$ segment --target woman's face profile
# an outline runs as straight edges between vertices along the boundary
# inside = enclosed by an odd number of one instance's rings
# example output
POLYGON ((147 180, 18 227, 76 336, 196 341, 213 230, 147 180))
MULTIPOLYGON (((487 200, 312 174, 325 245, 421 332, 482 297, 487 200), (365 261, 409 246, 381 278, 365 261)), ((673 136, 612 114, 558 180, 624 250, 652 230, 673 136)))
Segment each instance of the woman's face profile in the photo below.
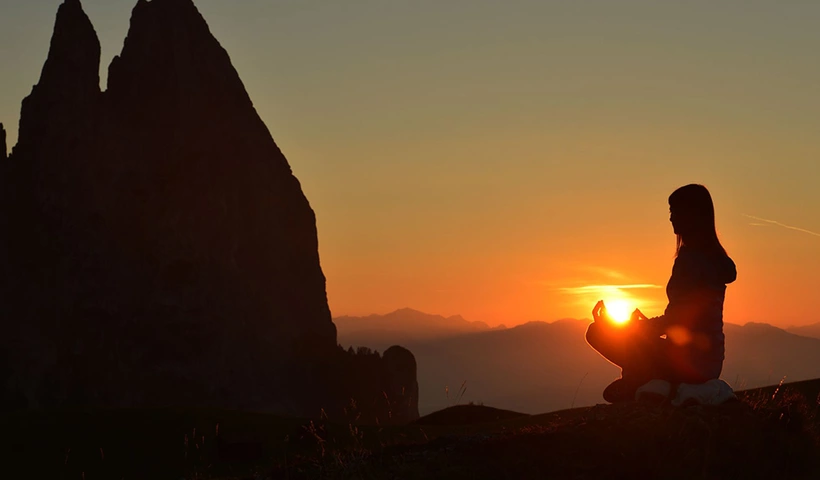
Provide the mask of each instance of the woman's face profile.
POLYGON ((670 217, 669 219, 672 225, 673 229, 673 233, 678 234, 679 234, 678 229, 676 223, 676 217, 675 212, 670 205, 670 217))
POLYGON ((673 233, 677 235, 682 235, 685 229, 683 224, 681 212, 677 209, 670 206, 670 221, 672 224, 673 229, 673 233))

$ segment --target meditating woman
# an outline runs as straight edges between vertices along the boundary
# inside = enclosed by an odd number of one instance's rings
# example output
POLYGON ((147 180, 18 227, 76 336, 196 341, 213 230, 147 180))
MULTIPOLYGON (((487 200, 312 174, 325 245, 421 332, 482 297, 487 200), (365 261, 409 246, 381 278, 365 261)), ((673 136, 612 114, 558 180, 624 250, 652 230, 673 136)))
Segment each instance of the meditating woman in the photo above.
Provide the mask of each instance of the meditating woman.
POLYGON ((677 254, 667 288, 668 305, 663 315, 647 319, 638 309, 633 313, 631 321, 624 325, 618 325, 607 315, 604 303, 600 300, 593 310, 593 322, 587 330, 586 337, 588 344, 608 360, 622 369, 621 377, 607 387, 603 394, 605 400, 612 403, 633 400, 637 389, 652 379, 666 380, 672 384, 687 383, 702 383, 720 377, 724 358, 723 309, 726 285, 736 280, 736 266, 720 243, 716 232, 714 207, 710 193, 704 186, 693 184, 679 188, 669 197, 670 219, 677 238, 677 254))

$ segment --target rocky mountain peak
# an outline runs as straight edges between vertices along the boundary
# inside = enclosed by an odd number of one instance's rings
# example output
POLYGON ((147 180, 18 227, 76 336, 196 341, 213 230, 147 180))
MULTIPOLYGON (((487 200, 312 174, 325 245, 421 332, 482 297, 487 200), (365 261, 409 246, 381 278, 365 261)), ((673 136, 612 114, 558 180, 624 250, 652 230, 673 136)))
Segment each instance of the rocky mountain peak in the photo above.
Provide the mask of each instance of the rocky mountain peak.
MULTIPOLYGON (((13 153, 19 153, 33 161, 39 160, 37 153, 40 148, 31 142, 68 145, 74 148, 77 137, 89 134, 87 121, 93 116, 88 112, 100 98, 100 64, 101 46, 94 28, 78 0, 66 0, 58 10, 48 56, 41 73, 40 79, 22 105, 18 145, 13 153)), ((54 163, 68 152, 59 152, 58 158, 45 159, 49 163, 54 163)))
MULTIPOLYGON (((255 109, 230 59, 191 0, 140 0, 133 10, 130 29, 121 54, 111 63, 107 92, 99 91, 100 43, 78 0, 67 0, 59 7, 51 48, 40 81, 23 103, 18 143, 0 175, 0 227, 16 234, 0 236, 0 321, 5 332, 0 338, 0 359, 8 358, 8 378, 0 380, 33 407, 68 405, 110 407, 202 404, 310 415, 342 406, 357 395, 347 378, 357 375, 337 345, 319 258, 315 215, 288 163, 255 109)), ((358 391, 382 392, 374 383, 358 391)), ((371 376, 380 379, 389 374, 375 370, 371 376)), ((400 368, 404 385, 411 375, 400 368)), ((377 368, 393 368, 393 360, 377 368)))
POLYGON ((67 0, 59 7, 56 20, 48 58, 44 65, 38 85, 40 88, 59 87, 70 95, 89 95, 100 91, 100 79, 99 74, 101 47, 93 25, 83 9, 79 0, 67 0))

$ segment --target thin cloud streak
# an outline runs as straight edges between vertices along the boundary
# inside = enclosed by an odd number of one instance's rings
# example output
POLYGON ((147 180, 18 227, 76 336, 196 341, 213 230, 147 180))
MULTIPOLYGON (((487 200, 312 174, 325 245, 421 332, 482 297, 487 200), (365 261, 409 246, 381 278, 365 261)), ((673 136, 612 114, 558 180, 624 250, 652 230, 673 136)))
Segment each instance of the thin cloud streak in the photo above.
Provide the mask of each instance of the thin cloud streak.
POLYGON ((651 284, 629 284, 625 285, 590 285, 578 287, 565 287, 559 288, 560 291, 571 294, 580 295, 605 291, 608 292, 615 291, 639 289, 652 289, 663 288, 663 286, 651 284))
POLYGON ((586 266, 581 268, 582 270, 595 273, 600 275, 604 275, 610 278, 620 280, 626 280, 626 275, 618 271, 602 267, 594 266, 586 266))
POLYGON ((799 232, 806 233, 810 235, 820 237, 820 233, 815 232, 810 230, 781 223, 777 221, 754 216, 745 214, 742 215, 746 217, 755 220, 759 222, 765 222, 766 224, 779 226, 788 229, 794 230, 799 232))

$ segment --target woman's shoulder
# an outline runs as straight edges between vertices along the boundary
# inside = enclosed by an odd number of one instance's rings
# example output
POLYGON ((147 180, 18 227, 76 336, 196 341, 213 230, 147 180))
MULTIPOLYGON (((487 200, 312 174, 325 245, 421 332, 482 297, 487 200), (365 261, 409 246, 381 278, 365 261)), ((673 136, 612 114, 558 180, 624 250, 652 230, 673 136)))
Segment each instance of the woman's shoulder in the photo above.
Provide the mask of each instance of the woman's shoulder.
POLYGON ((724 284, 730 283, 736 280, 736 266, 734 262, 728 255, 723 252, 705 252, 698 249, 682 246, 676 259, 675 267, 699 276, 703 276, 712 278, 724 284))

